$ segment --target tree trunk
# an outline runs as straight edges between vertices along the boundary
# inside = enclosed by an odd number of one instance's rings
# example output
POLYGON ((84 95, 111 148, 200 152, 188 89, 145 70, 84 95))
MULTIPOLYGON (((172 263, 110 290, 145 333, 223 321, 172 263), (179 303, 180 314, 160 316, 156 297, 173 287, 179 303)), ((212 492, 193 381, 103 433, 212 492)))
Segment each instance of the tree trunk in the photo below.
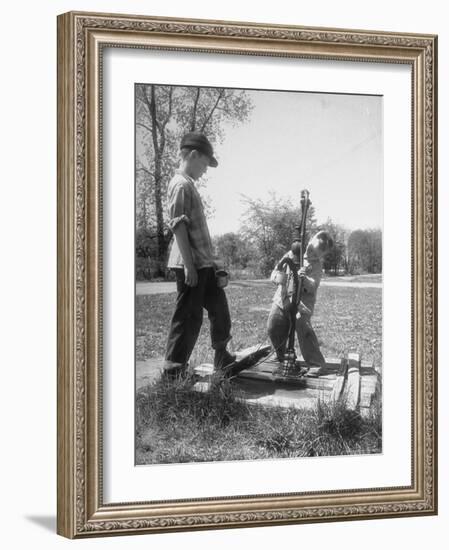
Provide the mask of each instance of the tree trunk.
POLYGON ((155 89, 154 85, 150 85, 150 99, 148 103, 149 112, 151 119, 151 132, 155 157, 154 186, 155 205, 156 215, 156 232, 158 255, 158 275, 164 274, 161 266, 165 258, 166 248, 164 234, 164 227, 161 184, 162 184, 161 169, 161 157, 162 153, 157 132, 158 128, 158 124, 156 106, 155 89))

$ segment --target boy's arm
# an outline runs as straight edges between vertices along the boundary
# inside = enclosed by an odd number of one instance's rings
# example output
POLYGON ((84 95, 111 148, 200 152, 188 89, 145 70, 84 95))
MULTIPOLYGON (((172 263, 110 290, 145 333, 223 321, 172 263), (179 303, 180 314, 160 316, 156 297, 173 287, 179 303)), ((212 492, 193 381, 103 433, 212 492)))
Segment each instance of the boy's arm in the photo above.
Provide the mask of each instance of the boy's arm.
POLYGON ((168 209, 169 217, 168 225, 174 235, 180 251, 183 260, 186 284, 193 287, 197 285, 198 280, 197 271, 194 265, 192 253, 189 240, 187 228, 190 222, 190 200, 188 192, 184 185, 178 185, 174 190, 169 200, 169 205, 168 209))
POLYGON ((306 275, 303 280, 303 284, 306 289, 310 291, 315 291, 316 287, 316 282, 313 278, 306 275))
POLYGON ((185 223, 178 223, 173 231, 184 262, 185 279, 186 285, 194 287, 197 285, 198 279, 197 270, 195 269, 190 245, 188 237, 187 228, 185 223))
POLYGON ((308 275, 307 274, 307 269, 306 267, 302 267, 298 272, 299 275, 302 280, 302 284, 305 289, 310 292, 314 292, 316 290, 317 286, 315 278, 308 275))
POLYGON ((272 271, 270 277, 270 281, 276 284, 280 284, 277 281, 277 275, 279 272, 277 269, 278 264, 283 260, 286 258, 292 258, 292 254, 290 250, 288 252, 284 254, 282 258, 277 262, 276 261, 275 267, 272 271))

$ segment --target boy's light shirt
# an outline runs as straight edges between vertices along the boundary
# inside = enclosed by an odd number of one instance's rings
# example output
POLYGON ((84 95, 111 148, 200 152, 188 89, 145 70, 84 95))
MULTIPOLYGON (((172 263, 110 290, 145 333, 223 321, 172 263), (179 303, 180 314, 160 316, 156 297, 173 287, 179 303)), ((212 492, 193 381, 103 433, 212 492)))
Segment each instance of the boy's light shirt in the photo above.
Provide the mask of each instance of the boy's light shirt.
MULTIPOLYGON (((307 253, 304 257, 304 266, 306 269, 306 274, 302 281, 302 290, 300 300, 298 306, 298 311, 303 314, 308 315, 313 315, 316 298, 318 288, 320 284, 322 275, 322 264, 319 258, 311 256, 309 260, 307 253)), ((287 281, 283 285, 279 283, 272 301, 282 310, 289 306, 291 297, 293 292, 293 277, 289 266, 286 266, 287 281)), ((270 278, 273 283, 275 281, 276 270, 273 270, 270 278)), ((284 257, 293 258, 293 254, 290 250, 284 257)))
MULTIPOLYGON (((212 244, 201 198, 195 186, 193 179, 181 170, 177 169, 168 186, 167 192, 168 202, 168 225, 172 233, 181 222, 186 224, 194 265, 197 269, 214 266, 214 257, 212 244)), ((184 262, 176 238, 173 238, 169 250, 168 268, 183 268, 184 262)))

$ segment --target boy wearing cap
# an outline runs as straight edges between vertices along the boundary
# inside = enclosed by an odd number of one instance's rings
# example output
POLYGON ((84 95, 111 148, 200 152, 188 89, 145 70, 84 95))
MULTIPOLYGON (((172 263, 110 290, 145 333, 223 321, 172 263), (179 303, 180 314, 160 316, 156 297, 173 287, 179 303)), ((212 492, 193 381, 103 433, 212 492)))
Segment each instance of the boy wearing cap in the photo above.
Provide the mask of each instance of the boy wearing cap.
POLYGON ((197 132, 189 132, 182 138, 180 146, 181 162, 168 186, 168 225, 174 235, 169 255, 167 267, 176 273, 177 293, 175 309, 172 318, 167 341, 164 370, 167 376, 174 377, 185 371, 201 328, 203 317, 203 308, 207 309, 210 325, 212 346, 215 350, 214 364, 217 369, 223 368, 234 361, 236 357, 225 350, 230 338, 231 320, 226 295, 223 289, 218 287, 215 273, 216 269, 211 240, 201 199, 194 182, 203 176, 209 166, 216 167, 218 163, 214 156, 212 145, 204 134, 197 132))
MULTIPOLYGON (((311 318, 313 314, 318 288, 321 282, 323 257, 333 248, 333 240, 326 231, 320 231, 309 241, 304 258, 304 266, 297 271, 300 278, 301 292, 298 301, 298 312, 296 318, 296 331, 302 356, 308 367, 307 376, 319 376, 321 371, 325 364, 325 359, 320 350, 318 340, 311 324, 311 318)), ((279 283, 274 296, 267 324, 268 333, 273 346, 275 348, 278 360, 283 361, 288 339, 290 324, 289 312, 291 303, 293 276, 287 267, 287 277, 279 283)), ((274 270, 271 275, 271 281, 276 283, 278 279, 278 271, 274 270)), ((294 254, 290 251, 285 255, 292 258, 294 254)))

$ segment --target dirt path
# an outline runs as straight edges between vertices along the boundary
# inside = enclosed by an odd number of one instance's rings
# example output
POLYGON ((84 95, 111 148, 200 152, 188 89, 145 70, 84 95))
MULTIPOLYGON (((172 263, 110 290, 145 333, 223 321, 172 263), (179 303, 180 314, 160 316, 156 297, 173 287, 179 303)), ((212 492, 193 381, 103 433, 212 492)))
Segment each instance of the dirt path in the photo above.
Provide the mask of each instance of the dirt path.
POLYGON ((341 287, 364 288, 382 288, 382 283, 374 282, 362 282, 340 281, 322 281, 320 286, 337 286, 341 287))

